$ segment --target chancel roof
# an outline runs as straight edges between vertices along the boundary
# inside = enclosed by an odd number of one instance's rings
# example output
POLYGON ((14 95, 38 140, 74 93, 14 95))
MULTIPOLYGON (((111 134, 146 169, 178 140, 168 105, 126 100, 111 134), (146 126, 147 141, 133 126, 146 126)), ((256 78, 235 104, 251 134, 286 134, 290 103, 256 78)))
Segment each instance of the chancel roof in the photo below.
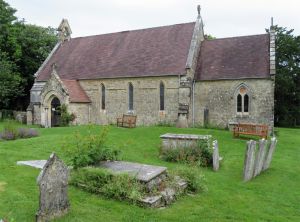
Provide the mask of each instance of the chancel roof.
POLYGON ((232 79, 255 78, 270 78, 269 63, 269 42, 270 42, 268 34, 263 34, 261 35, 257 35, 236 37, 208 40, 203 41, 201 45, 200 54, 198 58, 197 67, 195 76, 196 80, 209 80, 232 79))

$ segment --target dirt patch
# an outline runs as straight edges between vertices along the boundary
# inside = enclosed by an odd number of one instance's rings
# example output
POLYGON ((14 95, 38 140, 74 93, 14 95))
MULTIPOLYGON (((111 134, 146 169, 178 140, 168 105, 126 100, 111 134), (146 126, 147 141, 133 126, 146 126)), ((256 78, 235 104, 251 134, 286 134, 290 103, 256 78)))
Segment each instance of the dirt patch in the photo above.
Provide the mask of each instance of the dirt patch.
POLYGON ((5 189, 5 187, 7 183, 5 182, 0 182, 0 192, 3 192, 5 189))

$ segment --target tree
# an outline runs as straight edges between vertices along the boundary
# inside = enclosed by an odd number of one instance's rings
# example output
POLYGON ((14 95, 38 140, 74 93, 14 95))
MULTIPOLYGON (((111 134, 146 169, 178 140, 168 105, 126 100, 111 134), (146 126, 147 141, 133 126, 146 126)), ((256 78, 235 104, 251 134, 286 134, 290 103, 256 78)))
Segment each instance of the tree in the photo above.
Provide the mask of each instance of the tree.
POLYGON ((273 26, 276 32, 276 66, 275 89, 275 124, 278 126, 293 126, 300 125, 300 36, 293 36, 293 29, 289 30, 285 28, 277 26, 273 26))
POLYGON ((0 82, 0 89, 18 85, 18 90, 13 90, 13 87, 10 91, 11 96, 7 97, 6 101, 0 108, 21 109, 25 110, 29 103, 30 88, 32 87, 34 79, 34 74, 50 52, 56 43, 57 42, 56 31, 50 27, 46 28, 28 24, 26 24, 24 20, 18 20, 15 14, 16 10, 12 8, 4 1, 0 0, 0 50, 3 61, 1 73, 2 79, 5 72, 6 75, 12 75, 6 77, 10 83, 9 85, 3 85, 8 83, 0 82), (20 77, 22 81, 18 81, 20 77), (16 81, 14 85, 12 81, 16 81), (23 95, 19 92, 24 92, 23 95), (11 94, 15 93, 15 95, 11 94))
POLYGON ((21 87, 22 80, 19 74, 15 71, 15 67, 14 64, 9 61, 4 53, 0 53, 0 105, 0 109, 5 108, 6 108, 11 100, 14 99, 19 96, 22 95, 22 85, 21 87))
POLYGON ((16 57, 14 61, 18 68, 20 73, 23 80, 23 85, 25 93, 26 92, 24 96, 18 99, 18 103, 20 107, 26 108, 29 103, 29 98, 30 90, 33 84, 34 80, 34 75, 40 66, 47 57, 50 52, 55 45, 57 41, 56 30, 50 27, 46 28, 34 25, 23 24, 19 24, 19 34, 17 38, 17 42, 20 49, 21 58, 16 57))

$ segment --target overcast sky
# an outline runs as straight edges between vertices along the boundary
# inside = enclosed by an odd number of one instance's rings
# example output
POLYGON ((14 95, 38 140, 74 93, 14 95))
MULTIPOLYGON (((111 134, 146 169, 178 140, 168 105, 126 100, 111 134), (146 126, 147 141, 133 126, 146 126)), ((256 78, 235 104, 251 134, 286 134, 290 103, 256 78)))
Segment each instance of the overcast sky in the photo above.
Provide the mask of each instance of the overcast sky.
POLYGON ((205 25, 204 29, 206 34, 210 34, 216 37, 225 37, 266 33, 264 29, 270 26, 270 18, 274 16, 274 23, 286 27, 295 29, 295 34, 300 35, 300 0, 190 0, 4 0, 19 11, 15 14, 20 18, 24 18, 28 23, 44 26, 58 27, 62 18, 68 18, 73 33, 72 37, 84 36, 145 28, 189 22, 195 21, 197 14, 196 5, 201 4, 201 14, 205 25))

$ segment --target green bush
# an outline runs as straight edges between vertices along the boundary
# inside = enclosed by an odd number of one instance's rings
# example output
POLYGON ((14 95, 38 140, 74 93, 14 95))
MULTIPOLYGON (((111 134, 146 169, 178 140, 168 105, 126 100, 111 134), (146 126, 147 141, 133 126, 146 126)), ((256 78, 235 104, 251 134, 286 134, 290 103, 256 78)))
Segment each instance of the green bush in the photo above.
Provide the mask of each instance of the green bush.
POLYGON ((83 135, 78 132, 75 134, 73 138, 69 138, 67 143, 63 144, 63 148, 66 152, 70 163, 75 169, 86 166, 98 164, 100 161, 111 160, 118 160, 119 158, 120 151, 109 148, 105 144, 107 137, 108 131, 107 127, 100 132, 102 133, 93 134, 89 128, 88 135, 83 135))
POLYGON ((5 120, 4 125, 4 129, 0 136, 0 139, 9 140, 14 140, 18 138, 18 131, 16 122, 12 120, 5 120))
POLYGON ((18 139, 35 137, 39 135, 38 131, 34 130, 36 129, 26 128, 19 128, 19 123, 13 120, 9 120, 7 118, 4 122, 3 128, 4 128, 2 132, 0 132, 0 140, 14 140, 18 139))
POLYGON ((180 167, 182 168, 178 168, 172 171, 170 175, 173 177, 176 175, 183 179, 187 182, 187 191, 195 193, 203 191, 207 191, 206 179, 205 177, 200 171, 198 167, 194 167, 184 168, 180 167))
POLYGON ((60 126, 67 126, 71 123, 70 122, 74 121, 76 117, 75 114, 71 113, 71 115, 68 111, 68 109, 66 105, 64 104, 59 107, 60 115, 60 126))
POLYGON ((127 174, 115 174, 108 169, 98 168, 79 168, 81 169, 74 170, 71 175, 71 179, 70 184, 81 188, 89 192, 102 195, 108 198, 112 198, 120 200, 129 200, 135 202, 142 198, 143 194, 143 188, 137 179, 127 174))
POLYGON ((4 120, 4 122, 7 118, 8 120, 11 119, 11 121, 14 117, 13 114, 13 110, 9 110, 3 109, 1 111, 0 109, 1 114, 0 116, 0 120, 4 120))
POLYGON ((211 166, 212 164, 212 153, 213 151, 210 142, 208 142, 204 140, 199 140, 199 141, 196 146, 187 147, 167 148, 163 148, 161 147, 160 151, 160 155, 163 160, 171 162, 178 162, 183 163, 200 166, 211 166))
POLYGON ((168 121, 159 121, 156 125, 156 126, 165 127, 174 127, 175 125, 175 123, 168 121))

